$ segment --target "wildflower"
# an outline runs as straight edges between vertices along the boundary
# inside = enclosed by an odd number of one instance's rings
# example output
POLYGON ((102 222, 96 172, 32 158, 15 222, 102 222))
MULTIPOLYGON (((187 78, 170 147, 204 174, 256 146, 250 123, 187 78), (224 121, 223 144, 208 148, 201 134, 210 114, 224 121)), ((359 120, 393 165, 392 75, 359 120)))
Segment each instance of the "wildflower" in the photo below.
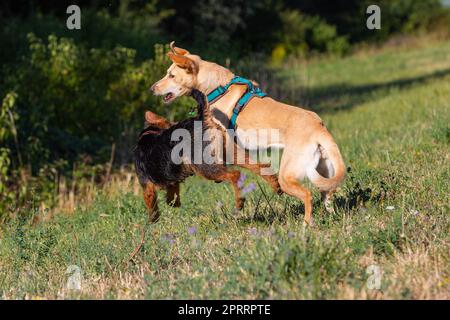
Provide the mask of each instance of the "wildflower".
POLYGON ((242 193, 244 194, 249 193, 255 190, 256 189, 256 185, 254 183, 250 183, 249 185, 242 189, 242 193))
POLYGON ((254 227, 253 227, 249 229, 248 232, 250 234, 256 236, 258 233, 257 229, 254 227))
POLYGON ((391 211, 395 209, 395 207, 393 206, 387 206, 386 209, 387 210, 391 211))
POLYGON ((238 187, 241 189, 244 185, 246 179, 246 175, 243 173, 241 173, 239 178, 237 182, 238 187))
POLYGON ((175 242, 173 235, 170 234, 166 234, 162 236, 162 241, 165 242, 170 243, 168 244, 173 245, 175 242))
POLYGON ((191 226, 193 227, 189 227, 188 230, 189 235, 191 235, 195 234, 197 230, 195 226, 191 226))

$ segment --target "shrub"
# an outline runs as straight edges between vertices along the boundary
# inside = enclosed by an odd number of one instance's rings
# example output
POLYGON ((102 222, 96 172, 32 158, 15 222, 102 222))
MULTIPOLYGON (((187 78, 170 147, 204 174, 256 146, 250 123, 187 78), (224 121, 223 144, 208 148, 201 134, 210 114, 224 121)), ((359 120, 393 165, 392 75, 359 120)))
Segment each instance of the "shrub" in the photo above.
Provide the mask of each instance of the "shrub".
POLYGON ((1 93, 5 97, 0 122, 9 121, 8 113, 14 106, 16 133, 15 137, 10 131, 4 132, 10 125, 2 127, 2 145, 0 170, 2 177, 0 188, 5 188, 6 183, 10 184, 9 189, 19 186, 18 178, 5 180, 8 173, 13 177, 19 177, 18 170, 27 167, 29 181, 28 188, 36 188, 36 194, 44 190, 45 196, 51 197, 55 184, 55 173, 62 170, 73 171, 73 163, 81 161, 93 164, 107 162, 111 156, 111 145, 116 145, 117 155, 116 160, 122 164, 130 162, 132 148, 143 125, 145 109, 149 109, 172 119, 185 118, 189 109, 194 103, 187 98, 179 100, 169 107, 164 105, 160 98, 156 98, 147 91, 150 85, 162 76, 170 63, 165 54, 166 48, 160 45, 155 46, 154 59, 137 62, 135 50, 118 46, 110 50, 94 48, 90 49, 67 38, 59 38, 51 34, 46 41, 30 33, 28 37, 30 54, 19 63, 7 68, 1 93), (9 90, 14 90, 15 94, 4 94, 9 90), (35 180, 36 184, 30 182, 35 180))
POLYGON ((26 18, 15 16, 2 20, 2 27, 0 31, 0 42, 2 46, 0 53, 0 66, 16 62, 18 57, 29 54, 29 47, 27 41, 27 34, 33 32, 37 37, 45 39, 51 34, 59 38, 71 38, 76 43, 91 48, 101 48, 110 50, 119 45, 125 47, 135 49, 138 61, 144 60, 153 53, 153 47, 155 43, 167 42, 162 35, 158 26, 162 18, 168 16, 171 12, 163 11, 156 12, 154 1, 137 10, 130 10, 123 4, 115 15, 104 9, 96 10, 95 6, 81 5, 82 13, 82 22, 81 29, 74 31, 66 28, 66 10, 67 5, 54 3, 51 6, 62 6, 51 13, 41 13, 38 9, 42 3, 35 3, 36 11, 30 12, 26 18), (53 14, 58 12, 60 16, 53 14))
POLYGON ((73 161, 81 154, 86 153, 99 160, 109 158, 109 146, 123 136, 126 130, 133 130, 133 138, 142 127, 144 109, 149 108, 172 118, 187 108, 185 101, 179 102, 169 108, 164 107, 160 99, 155 99, 148 91, 149 86, 163 75, 169 63, 164 54, 164 47, 155 46, 155 59, 145 61, 139 64, 135 60, 136 50, 116 46, 113 50, 97 49, 88 49, 81 45, 76 45, 72 39, 49 36, 47 43, 30 33, 29 38, 31 56, 19 65, 14 73, 8 73, 6 80, 6 88, 15 88, 18 95, 17 108, 20 115, 19 128, 19 140, 26 142, 24 146, 27 160, 36 169, 49 160, 55 160, 61 157, 73 161), (49 151, 42 154, 42 149, 49 151))
POLYGON ((13 122, 18 119, 14 109, 17 96, 14 92, 10 92, 5 97, 0 107, 0 145, 3 147, 0 147, 0 224, 5 217, 10 208, 9 208, 14 202, 15 194, 9 187, 11 183, 10 174, 11 158, 11 154, 10 150, 6 144, 7 139, 12 136, 16 136, 17 133, 13 122))
POLYGON ((282 28, 279 35, 280 43, 272 52, 272 57, 279 59, 281 47, 285 50, 287 54, 299 55, 302 56, 312 52, 320 52, 340 55, 346 52, 350 46, 344 37, 338 35, 334 26, 328 24, 318 16, 309 16, 295 10, 281 12, 282 28))

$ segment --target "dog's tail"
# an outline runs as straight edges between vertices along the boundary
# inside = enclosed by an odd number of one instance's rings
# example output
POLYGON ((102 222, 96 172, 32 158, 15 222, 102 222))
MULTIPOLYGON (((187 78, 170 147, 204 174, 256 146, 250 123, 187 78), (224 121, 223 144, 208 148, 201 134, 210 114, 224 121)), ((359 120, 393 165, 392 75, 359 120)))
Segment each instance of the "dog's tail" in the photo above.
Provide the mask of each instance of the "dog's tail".
POLYGON ((201 92, 195 89, 193 89, 191 93, 191 96, 195 99, 197 103, 197 107, 198 119, 199 120, 203 121, 208 127, 215 127, 214 123, 212 120, 212 116, 206 96, 201 92))
POLYGON ((334 171, 334 175, 331 177, 324 177, 316 171, 316 167, 312 167, 307 170, 307 176, 316 187, 321 191, 332 191, 336 189, 344 179, 345 175, 346 168, 340 152, 338 147, 329 133, 325 131, 319 137, 317 142, 318 144, 318 148, 319 156, 324 159, 330 161, 333 168, 331 171, 334 171))

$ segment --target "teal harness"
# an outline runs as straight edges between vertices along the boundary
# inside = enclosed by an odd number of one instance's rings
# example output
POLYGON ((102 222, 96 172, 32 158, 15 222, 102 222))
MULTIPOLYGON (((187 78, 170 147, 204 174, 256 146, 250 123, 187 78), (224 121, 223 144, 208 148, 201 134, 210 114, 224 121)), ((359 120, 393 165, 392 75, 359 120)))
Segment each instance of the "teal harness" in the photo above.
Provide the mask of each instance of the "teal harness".
POLYGON ((247 90, 238 101, 233 109, 233 113, 230 120, 229 129, 236 129, 236 120, 238 115, 241 111, 248 103, 252 98, 256 96, 262 98, 268 95, 263 92, 249 80, 238 76, 235 76, 229 83, 224 86, 220 86, 207 95, 208 103, 213 103, 222 97, 227 91, 230 86, 234 84, 239 84, 247 86, 247 90))

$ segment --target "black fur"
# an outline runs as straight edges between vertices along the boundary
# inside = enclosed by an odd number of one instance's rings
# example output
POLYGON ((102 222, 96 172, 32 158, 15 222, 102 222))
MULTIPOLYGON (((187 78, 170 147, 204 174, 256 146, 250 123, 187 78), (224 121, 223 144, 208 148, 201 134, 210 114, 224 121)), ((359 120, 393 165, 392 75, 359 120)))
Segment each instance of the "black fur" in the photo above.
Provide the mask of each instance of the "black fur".
MULTIPOLYGON (((164 188, 181 182, 198 171, 203 172, 207 171, 207 175, 211 177, 216 173, 223 173, 227 168, 223 165, 194 164, 193 158, 194 156, 194 142, 191 138, 191 160, 189 165, 181 164, 175 164, 171 159, 172 150, 179 141, 171 141, 172 133, 177 129, 186 129, 194 138, 194 121, 202 121, 202 134, 209 128, 205 124, 205 116, 207 117, 209 113, 205 96, 197 90, 193 90, 192 97, 197 101, 198 107, 198 114, 196 117, 187 119, 179 122, 167 129, 163 129, 150 125, 141 132, 134 152, 135 158, 135 169, 141 185, 145 185, 150 182, 156 185, 164 188)), ((201 147, 205 148, 210 142, 203 142, 201 147)))

